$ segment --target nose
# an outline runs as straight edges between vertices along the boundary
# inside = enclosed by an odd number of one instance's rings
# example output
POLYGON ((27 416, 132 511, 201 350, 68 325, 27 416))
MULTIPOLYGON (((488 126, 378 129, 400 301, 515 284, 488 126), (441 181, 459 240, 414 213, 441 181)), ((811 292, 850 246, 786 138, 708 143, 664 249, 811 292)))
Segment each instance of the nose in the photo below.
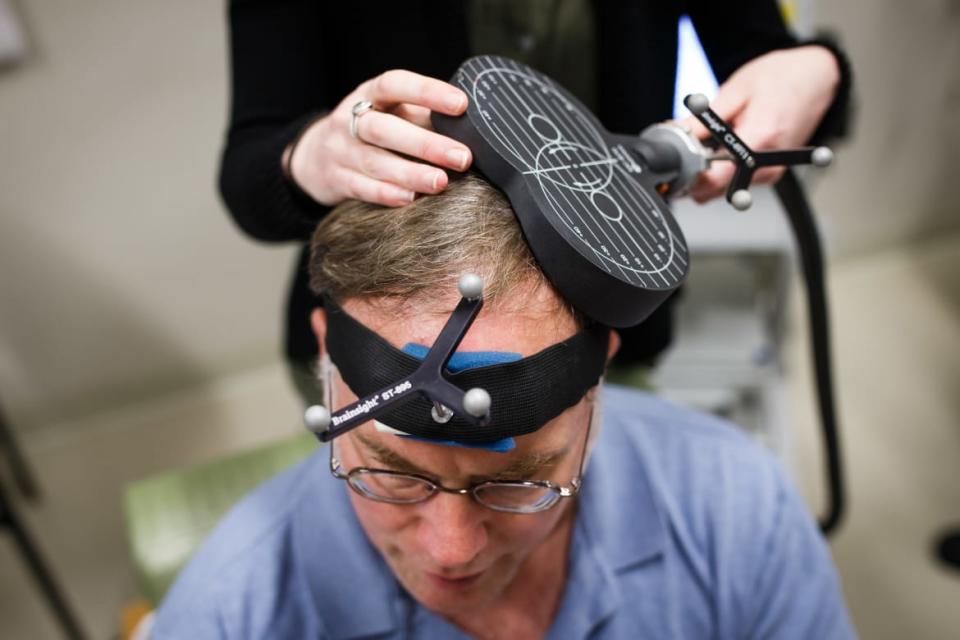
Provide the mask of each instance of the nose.
POLYGON ((421 518, 418 529, 418 543, 437 568, 457 569, 466 567, 486 546, 488 541, 486 508, 474 502, 469 496, 440 493, 427 502, 421 505, 421 518))

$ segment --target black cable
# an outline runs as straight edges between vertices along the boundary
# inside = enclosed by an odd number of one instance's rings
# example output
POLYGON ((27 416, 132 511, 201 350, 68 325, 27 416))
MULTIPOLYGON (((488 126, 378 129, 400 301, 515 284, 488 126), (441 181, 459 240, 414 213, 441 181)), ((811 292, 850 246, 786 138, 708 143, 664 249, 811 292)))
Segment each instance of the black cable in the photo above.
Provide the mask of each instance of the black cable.
POLYGON ((828 535, 834 532, 843 517, 846 505, 844 477, 841 459, 839 428, 835 407, 832 378, 828 314, 823 251, 814 215, 799 181, 793 171, 787 168, 782 179, 775 186, 775 190, 787 214, 797 243, 804 276, 817 393, 827 472, 827 505, 825 514, 820 520, 820 527, 824 534, 828 535))

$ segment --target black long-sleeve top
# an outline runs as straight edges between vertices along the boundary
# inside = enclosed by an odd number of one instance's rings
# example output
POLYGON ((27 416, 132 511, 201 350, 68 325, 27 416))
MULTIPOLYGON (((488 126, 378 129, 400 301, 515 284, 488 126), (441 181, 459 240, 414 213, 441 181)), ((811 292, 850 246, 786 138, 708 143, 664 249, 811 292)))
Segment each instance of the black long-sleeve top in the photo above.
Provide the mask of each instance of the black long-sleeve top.
MULTIPOLYGON (((328 208, 313 201, 288 181, 281 168, 282 152, 312 117, 334 107, 361 82, 394 67, 442 79, 450 78, 462 60, 481 52, 471 49, 465 2, 446 0, 408 0, 404 2, 321 2, 317 0, 232 0, 229 7, 232 95, 229 127, 220 170, 220 192, 233 218, 244 231, 261 241, 306 241, 328 208)), ((678 19, 689 14, 720 83, 748 60, 769 51, 796 45, 773 0, 743 0, 739 2, 597 0, 592 3, 596 33, 596 97, 598 117, 607 129, 618 132, 638 132, 649 124, 671 117, 676 69, 678 19)), ((305 251, 297 266, 288 304, 286 353, 294 359, 307 360, 316 355, 316 344, 309 328, 309 312, 317 303, 307 288, 305 251)), ((668 305, 637 328, 625 331, 621 357, 628 361, 645 358, 657 353, 669 341, 670 315, 668 305)), ((847 101, 845 85, 816 135, 842 132, 847 101)))

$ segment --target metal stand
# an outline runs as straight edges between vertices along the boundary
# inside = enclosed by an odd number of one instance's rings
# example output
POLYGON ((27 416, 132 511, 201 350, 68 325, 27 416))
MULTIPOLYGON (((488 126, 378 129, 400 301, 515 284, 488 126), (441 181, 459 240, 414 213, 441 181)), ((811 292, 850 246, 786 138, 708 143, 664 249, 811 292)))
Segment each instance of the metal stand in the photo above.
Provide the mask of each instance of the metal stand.
POLYGON ((20 451, 11 429, 6 420, 1 407, 0 408, 0 451, 7 460, 15 483, 21 495, 31 501, 39 499, 39 490, 27 464, 20 451))
POLYGON ((60 588, 33 542, 31 535, 16 512, 3 487, 0 482, 0 525, 8 529, 35 581, 45 597, 66 638, 73 640, 81 640, 84 636, 75 617, 67 604, 60 588))
MULTIPOLYGON (((0 527, 9 530, 17 547, 33 578, 45 597, 66 638, 73 640, 81 640, 85 637, 74 614, 69 607, 59 585, 53 576, 4 488, 2 476, 0 476, 0 527)), ((39 494, 33 477, 15 442, 12 432, 0 411, 0 447, 4 456, 8 462, 18 490, 28 499, 35 500, 39 494)))

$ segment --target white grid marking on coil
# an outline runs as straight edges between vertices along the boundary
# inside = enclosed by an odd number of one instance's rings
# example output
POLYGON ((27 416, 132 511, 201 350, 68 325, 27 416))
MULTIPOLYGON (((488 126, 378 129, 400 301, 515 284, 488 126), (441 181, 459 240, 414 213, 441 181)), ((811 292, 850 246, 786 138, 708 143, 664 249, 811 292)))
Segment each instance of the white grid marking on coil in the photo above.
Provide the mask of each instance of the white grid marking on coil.
POLYGON ((490 67, 473 60, 466 67, 468 88, 484 122, 505 149, 522 164, 521 171, 535 175, 545 196, 559 218, 601 262, 608 271, 611 264, 629 280, 657 275, 668 287, 671 283, 664 272, 676 281, 682 278, 686 261, 676 247, 676 240, 658 204, 636 183, 610 154, 606 142, 594 125, 577 110, 572 110, 581 123, 573 122, 567 110, 554 106, 543 94, 550 94, 569 106, 568 101, 541 80, 519 67, 513 69, 497 66, 491 60, 490 67), (557 167, 543 168, 540 161, 544 154, 564 154, 569 163, 570 152, 592 155, 600 159, 557 167), (604 219, 621 225, 624 233, 616 231, 611 224, 597 224, 597 217, 584 218, 583 202, 572 202, 568 194, 572 191, 589 195, 594 210, 604 219), (527 87, 536 86, 540 91, 528 91, 525 100, 513 83, 499 79, 498 74, 517 77, 527 87), (636 256, 636 252, 628 248, 631 243, 650 266, 663 262, 652 269, 640 269, 630 264, 626 253, 636 256), (564 139, 564 133, 585 132, 598 143, 594 148, 576 140, 564 139), (617 207, 619 215, 613 219, 595 202, 598 194, 617 207), (634 211, 648 215, 623 215, 621 203, 633 202, 634 211), (487 103, 502 105, 496 111, 501 117, 499 122, 483 107, 487 103), (519 106, 529 112, 525 122, 519 121, 511 108, 519 106), (496 90, 505 85, 518 103, 512 104, 496 90), (609 255, 589 244, 584 232, 588 233, 602 247, 607 247, 609 255), (551 137, 534 124, 534 120, 549 126, 555 136, 551 137), (661 255, 667 252, 660 239, 670 246, 666 261, 661 255), (574 179, 573 169, 579 170, 579 181, 574 179), (566 180, 557 180, 564 172, 570 177, 566 180), (638 236, 647 249, 643 249, 637 242, 638 236), (535 140, 531 130, 544 140, 535 140), (567 208, 559 201, 558 195, 566 202, 567 208), (648 238, 659 246, 655 249, 648 238), (511 134, 506 135, 501 125, 511 134))
MULTIPOLYGON (((580 221, 580 226, 589 231, 601 247, 614 244, 613 240, 602 226, 598 225, 591 226, 581 215, 582 207, 577 203, 571 201, 565 190, 558 190, 560 194, 580 221), (604 235, 604 241, 600 239, 596 233, 597 228, 604 235)), ((619 262, 611 260, 600 251, 584 242, 587 247, 601 260, 601 264, 609 271, 609 265, 615 266, 628 281, 632 280, 628 271, 636 271, 619 262)), ((533 139, 528 130, 522 123, 518 122, 510 108, 498 111, 508 115, 531 142, 535 149, 539 149, 539 142, 533 139)), ((553 205, 556 212, 563 218, 564 209, 556 200, 556 196, 547 189, 541 188, 553 205)), ((523 99, 516 91, 512 83, 504 83, 509 91, 513 93, 517 101, 525 107, 529 112, 534 113, 523 99)), ((519 74, 512 70, 500 68, 493 68, 481 73, 477 80, 478 84, 483 74, 492 71, 499 71, 514 75, 522 75, 526 78, 526 74, 519 74)), ((568 227, 573 231, 575 227, 568 216, 565 221, 568 227)), ((503 122, 509 128, 511 133, 516 133, 508 121, 503 122)), ((520 158, 529 168, 531 160, 520 158)), ((498 137, 503 137, 503 132, 497 131, 498 137)), ((543 84, 535 79, 531 79, 541 85, 543 84)), ((535 158, 537 154, 528 151, 535 158)), ((582 235, 578 234, 581 238, 583 243, 582 235)))
MULTIPOLYGON (((630 179, 622 168, 616 166, 613 170, 619 170, 621 179, 620 181, 615 182, 613 186, 619 196, 623 196, 622 187, 627 186, 626 195, 630 197, 640 212, 645 208, 637 201, 634 195, 636 193, 642 193, 650 208, 653 211, 658 215, 664 227, 667 227, 661 210, 646 193, 638 189, 634 180, 630 179)), ((585 130, 592 134, 595 139, 602 148, 606 150, 606 142, 590 121, 578 110, 573 113, 581 120, 581 130, 585 130)), ((645 231, 652 237, 657 229, 649 227, 645 218, 638 216, 636 219, 628 215, 627 220, 634 232, 639 231, 633 223, 636 220, 643 226, 645 231)), ((662 271, 665 269, 672 269, 674 257, 679 257, 675 251, 675 247, 672 241, 674 236, 670 233, 670 255, 667 259, 665 265, 656 271, 662 271)), ((646 236, 639 234, 640 237, 652 252, 656 253, 646 240, 646 236)), ((560 111, 560 118, 570 118, 564 111, 560 111)), ((631 234, 628 229, 628 237, 635 242, 635 234, 631 234)), ((573 131, 578 130, 575 123, 569 123, 573 131)), ((673 277, 678 277, 671 271, 667 272, 673 277)), ((551 109, 550 104, 545 104, 547 109, 551 109)), ((682 277, 683 272, 681 268, 679 276, 682 277)))
MULTIPOLYGON (((574 112, 581 122, 581 128, 578 129, 575 122, 569 122, 569 116, 565 111, 560 111, 559 115, 559 119, 566 119, 570 127, 573 131, 586 131, 592 135, 597 143, 606 151, 607 149, 606 142, 590 121, 578 110, 574 112)), ((659 255, 655 249, 651 246, 647 240, 647 236, 641 233, 636 233, 639 231, 635 224, 635 218, 627 215, 625 227, 631 227, 625 229, 627 237, 629 238, 645 258, 651 263, 649 257, 636 242, 636 237, 639 237, 647 247, 649 251, 655 255, 659 255)), ((628 266, 631 270, 649 274, 656 272, 667 286, 671 283, 664 277, 662 272, 666 270, 671 277, 677 277, 672 271, 673 267, 674 247, 671 241, 671 252, 664 265, 661 265, 659 269, 651 270, 640 270, 628 266)), ((613 187, 619 196, 624 196, 620 188, 624 183, 630 187, 627 190, 627 195, 636 190, 636 186, 635 182, 627 177, 624 171, 621 168, 619 176, 621 180, 614 182, 613 187)), ((656 229, 651 229, 648 225, 644 217, 638 217, 637 219, 646 233, 652 235, 656 229)), ((653 205, 653 209, 663 222, 662 213, 656 205, 653 205)), ((547 110, 554 112, 554 109, 544 100, 544 105, 547 110)), ((640 211, 645 210, 636 199, 632 198, 640 211)), ((610 259, 601 253, 597 254, 602 258, 610 259)), ((611 181, 607 180, 604 185, 604 189, 611 181)), ((614 198, 610 198, 615 203, 619 202, 614 198)), ((620 167, 612 167, 615 172, 620 167)), ((653 204, 651 200, 647 197, 648 203, 653 204)), ((682 277, 682 268, 679 275, 682 277)))
MULTIPOLYGON (((594 247, 589 247, 591 251, 601 259, 605 261, 611 262, 617 265, 622 270, 623 265, 612 258, 593 248, 594 247)), ((509 69, 505 71, 512 75, 520 75, 524 77, 525 81, 529 81, 527 84, 535 82, 540 86, 542 91, 545 88, 543 84, 539 79, 535 78, 531 78, 521 73, 509 69)), ((548 198, 551 200, 551 204, 555 207, 557 207, 558 213, 562 213, 563 207, 560 207, 555 198, 548 198)), ((521 154, 514 149, 511 150, 516 156, 517 154, 519 160, 524 161, 527 166, 529 166, 529 161, 525 161, 521 154)), ((529 110, 529 106, 523 100, 514 90, 513 93, 522 104, 529 110)), ((493 121, 492 123, 488 117, 486 121, 493 131, 493 129, 499 129, 493 121)), ((588 130, 595 133, 595 136, 599 136, 599 134, 595 132, 595 130, 589 122, 587 122, 588 130)), ((494 130, 493 132, 500 138, 506 138, 501 131, 494 130)), ((669 260, 667 264, 663 266, 657 271, 661 271, 664 269, 669 269, 671 265, 669 260)), ((637 247, 644 256, 649 262, 649 258, 643 250, 639 246, 637 247)), ((614 244, 608 234, 604 234, 609 244, 614 244)), ((629 266, 625 267, 631 271, 637 272, 638 271, 635 267, 627 265, 629 266)), ((602 163, 606 164, 606 160, 594 163, 589 163, 591 164, 587 166, 597 165, 602 163)), ((484 71, 503 71, 503 69, 495 68, 496 67, 484 71)), ((481 82, 477 81, 474 86, 479 90, 480 83, 481 82)), ((511 146, 508 139, 504 139, 503 142, 507 145, 511 146)), ((571 221, 568 217, 565 222, 569 226, 571 221)), ((491 78, 494 84, 498 84, 498 81, 493 78, 491 78)), ((544 190, 545 195, 549 195, 549 190, 545 189, 544 190)), ((621 253, 621 258, 626 260, 626 257, 621 253)), ((674 246, 671 246, 671 253, 673 253, 674 246)), ((631 233, 627 235, 633 240, 631 233)), ((662 279, 666 282, 666 279, 663 278, 662 274, 660 274, 662 279)), ((564 197, 567 201, 569 204, 569 198, 564 197)), ((552 141, 555 141, 560 138, 559 136, 552 141)), ((489 91, 491 88, 488 84, 487 87, 489 91)), ((646 229, 647 225, 641 222, 646 229)), ((555 128, 555 126, 551 122, 551 126, 555 128)), ((578 216, 578 217, 582 222, 582 217, 578 216)), ((661 237, 664 237, 664 234, 660 233, 661 237)), ((655 209, 656 205, 651 202, 655 209)), ((508 122, 503 123, 509 126, 508 122)), ((669 274, 672 276, 675 274, 671 273, 669 274)), ((516 122, 516 118, 512 119, 516 122)), ((532 142, 536 144, 536 140, 532 142)), ((649 228, 645 230, 649 232, 649 228)), ((546 137, 541 134, 541 137, 546 137)), ((644 199, 649 200, 649 197, 644 199)), ((580 241, 583 241, 582 236, 580 241)), ((569 186, 567 185, 560 185, 563 186, 569 186)), ((595 234, 592 235, 596 238, 595 234)), ((512 127, 510 127, 512 133, 512 127)), ((633 183, 630 180, 629 183, 633 183)), ((600 215, 603 215, 602 211, 600 215)), ((628 223, 630 220, 628 217, 628 223)), ((528 138, 530 137, 528 133, 528 138)), ((652 246, 650 248, 652 251, 652 246)), ((546 89, 549 91, 549 88, 546 89)), ((480 97, 479 95, 476 97, 480 97)), ((645 242, 649 246, 649 244, 645 242)), ((618 247, 614 247, 615 249, 618 247)), ((511 88, 512 91, 512 85, 511 88)), ((669 229, 666 230, 669 231, 669 229)))
MULTIPOLYGON (((573 214, 575 214, 579 220, 580 226, 589 231, 599 245, 604 243, 595 233, 595 229, 588 225, 584 219, 580 214, 581 208, 575 203, 570 201, 566 194, 562 193, 564 200, 566 200, 573 214)), ((513 115, 512 110, 508 109, 504 111, 514 123, 519 131, 533 144, 534 148, 537 148, 537 141, 532 138, 527 128, 517 121, 513 115)), ((491 122, 488 117, 484 120, 502 143, 509 144, 510 137, 506 136, 494 122, 491 122)), ((522 147, 525 152, 531 156, 535 155, 525 146, 521 137, 510 123, 503 119, 503 124, 508 128, 513 137, 522 147)), ((575 225, 570 217, 566 215, 567 211, 561 206, 555 204, 554 209, 560 217, 572 231, 575 225)), ((482 70, 474 80, 474 90, 481 84, 483 75, 491 70, 482 70)), ((526 167, 530 167, 530 160, 518 153, 513 148, 513 152, 526 167)), ((622 265, 615 264, 625 279, 630 280, 628 273, 623 269, 622 265)), ((600 254, 594 248, 589 245, 586 246, 599 256, 600 254)), ((499 83, 499 80, 493 78, 494 83, 499 83)), ((610 243, 610 239, 608 236, 605 243, 610 243)), ((508 82, 508 89, 512 90, 508 82)))

